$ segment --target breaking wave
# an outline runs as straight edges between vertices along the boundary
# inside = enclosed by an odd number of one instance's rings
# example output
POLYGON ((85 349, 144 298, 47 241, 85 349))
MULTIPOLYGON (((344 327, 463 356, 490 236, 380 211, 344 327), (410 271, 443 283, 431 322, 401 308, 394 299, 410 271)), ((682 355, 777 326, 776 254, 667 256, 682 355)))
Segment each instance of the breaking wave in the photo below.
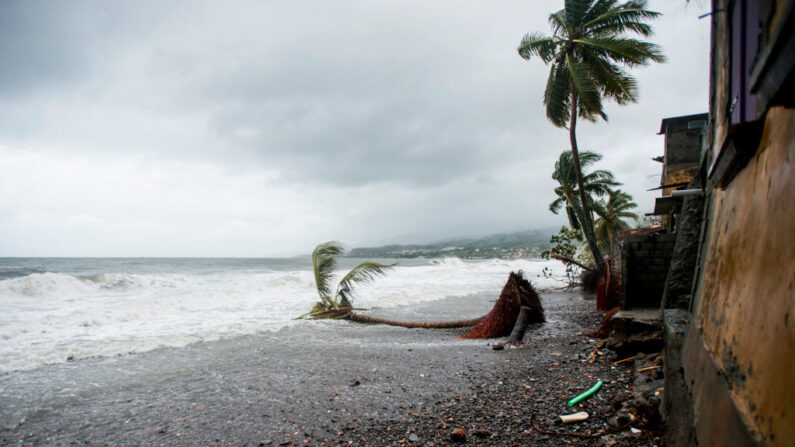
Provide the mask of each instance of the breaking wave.
MULTIPOLYGON (((298 324, 311 326, 313 322, 295 321, 294 317, 305 313, 317 299, 313 277, 308 267, 284 271, 272 270, 266 265, 259 269, 224 268, 223 260, 218 260, 219 266, 211 271, 170 273, 166 265, 161 273, 141 273, 111 272, 83 275, 60 273, 36 273, 0 280, 0 303, 5 311, 0 314, 0 372, 32 368, 45 363, 62 362, 69 358, 111 355, 148 350, 163 346, 183 346, 192 342, 280 329, 298 324)), ((560 263, 537 260, 498 260, 464 261, 452 258, 425 262, 420 265, 398 266, 385 277, 359 288, 355 304, 363 307, 392 308, 423 303, 425 308, 446 305, 456 297, 484 294, 498 295, 509 271, 521 269, 540 291, 565 285, 565 271, 560 263)))

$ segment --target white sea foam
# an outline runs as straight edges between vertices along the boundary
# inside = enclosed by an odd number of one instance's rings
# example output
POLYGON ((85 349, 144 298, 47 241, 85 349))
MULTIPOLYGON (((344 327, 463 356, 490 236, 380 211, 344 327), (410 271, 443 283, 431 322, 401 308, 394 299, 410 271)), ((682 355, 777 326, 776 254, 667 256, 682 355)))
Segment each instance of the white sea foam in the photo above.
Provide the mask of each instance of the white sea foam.
MULTIPOLYGON (((312 274, 307 270, 284 271, 220 269, 216 272, 139 274, 127 273, 106 273, 84 276, 55 273, 38 273, 0 281, 0 372, 32 368, 45 363, 62 362, 69 358, 110 355, 152 349, 162 346, 181 346, 197 341, 265 331, 274 331, 296 324, 312 324, 292 319, 306 312, 317 299, 312 274)), ((466 261, 446 259, 417 266, 398 266, 385 277, 359 288, 356 305, 366 307, 393 308, 420 303, 430 303, 450 297, 487 293, 497 296, 509 272, 522 269, 539 290, 562 286, 565 273, 560 263, 534 260, 503 260, 466 261), (541 274, 545 267, 552 275, 546 278, 541 274)))

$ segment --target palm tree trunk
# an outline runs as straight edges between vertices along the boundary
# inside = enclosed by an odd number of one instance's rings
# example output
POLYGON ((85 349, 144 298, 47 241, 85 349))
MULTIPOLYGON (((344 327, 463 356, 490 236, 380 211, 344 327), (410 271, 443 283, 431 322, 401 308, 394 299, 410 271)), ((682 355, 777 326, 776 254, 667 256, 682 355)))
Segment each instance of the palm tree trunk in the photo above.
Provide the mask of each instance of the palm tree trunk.
POLYGON ((373 324, 383 324, 408 328, 420 328, 437 329, 456 328, 471 327, 476 325, 486 317, 484 316, 475 319, 441 322, 408 322, 383 319, 359 314, 353 312, 349 312, 346 317, 349 320, 360 323, 373 324))
POLYGON ((584 270, 595 271, 592 267, 587 266, 572 258, 567 256, 556 253, 551 253, 549 257, 556 259, 566 262, 571 263, 576 265, 584 270))
POLYGON ((584 234, 597 266, 599 272, 603 272, 605 268, 603 257, 597 243, 593 228, 593 220, 587 199, 587 195, 584 189, 579 157, 576 135, 577 105, 577 95, 572 84, 570 91, 571 103, 571 111, 569 127, 570 141, 574 166, 577 179, 583 217, 582 225, 584 234))

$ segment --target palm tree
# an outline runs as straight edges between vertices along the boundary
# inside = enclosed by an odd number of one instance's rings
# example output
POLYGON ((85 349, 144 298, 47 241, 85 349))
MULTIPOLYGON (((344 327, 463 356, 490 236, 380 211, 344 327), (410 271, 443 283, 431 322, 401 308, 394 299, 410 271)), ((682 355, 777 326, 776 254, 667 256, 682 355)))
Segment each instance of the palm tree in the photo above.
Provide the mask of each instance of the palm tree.
POLYGON ((620 190, 610 190, 606 202, 602 201, 595 202, 595 211, 599 216, 595 223, 595 233, 600 243, 601 247, 608 251, 612 250, 617 236, 620 231, 630 228, 630 225, 623 220, 625 218, 638 219, 638 215, 630 211, 638 205, 632 201, 632 196, 620 190))
POLYGON ((330 241, 317 246, 312 255, 313 269, 316 286, 320 301, 315 304, 310 312, 297 318, 330 319, 346 319, 362 323, 374 323, 413 328, 455 328, 476 326, 484 317, 466 320, 443 322, 406 322, 382 319, 359 314, 353 312, 354 286, 359 283, 371 282, 378 277, 384 275, 387 270, 392 268, 397 264, 384 264, 368 261, 362 262, 352 269, 340 280, 333 296, 331 282, 337 263, 337 257, 345 252, 340 243, 335 241, 330 241))
POLYGON ((363 262, 352 269, 340 280, 334 294, 332 295, 331 280, 337 265, 337 257, 345 252, 340 243, 335 241, 330 241, 317 246, 313 252, 312 257, 313 269, 317 291, 320 299, 313 307, 311 312, 305 316, 316 318, 343 317, 351 310, 354 294, 353 289, 355 284, 369 282, 385 274, 386 270, 393 268, 396 264, 384 264, 368 261, 363 262))
MULTIPOLYGON (((549 210, 556 214, 564 207, 572 229, 582 230, 583 211, 579 194, 578 183, 571 151, 563 151, 556 162, 552 178, 558 182, 560 186, 554 188, 558 198, 549 205, 549 210)), ((589 203, 592 196, 600 197, 609 193, 610 187, 620 185, 614 178, 611 172, 604 170, 596 170, 583 175, 583 183, 589 203)), ((602 155, 588 151, 583 151, 579 155, 582 170, 587 171, 588 167, 602 159, 602 155)))
POLYGON ((624 69, 655 62, 663 62, 664 58, 658 45, 626 37, 627 32, 646 37, 652 35, 652 27, 645 21, 657 18, 660 14, 646 9, 646 0, 631 0, 620 4, 614 0, 567 0, 563 9, 550 15, 549 20, 554 35, 546 36, 537 32, 526 34, 517 48, 520 56, 528 60, 536 56, 551 67, 544 95, 547 117, 556 127, 568 127, 571 147, 581 203, 585 207, 583 229, 590 248, 600 270, 604 271, 604 261, 596 241, 583 179, 576 137, 576 123, 578 117, 594 122, 599 117, 607 119, 602 103, 602 97, 624 104, 637 101, 637 83, 624 69))

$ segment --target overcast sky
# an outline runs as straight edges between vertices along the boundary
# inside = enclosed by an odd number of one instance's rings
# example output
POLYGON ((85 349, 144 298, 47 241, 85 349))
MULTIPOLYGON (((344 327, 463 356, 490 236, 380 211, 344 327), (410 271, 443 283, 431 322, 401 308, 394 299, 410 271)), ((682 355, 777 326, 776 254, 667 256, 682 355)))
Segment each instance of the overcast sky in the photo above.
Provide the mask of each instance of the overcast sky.
MULTIPOLYGON (((548 212, 555 184, 550 176, 558 154, 568 148, 568 133, 546 121, 541 98, 549 68, 539 61, 523 61, 515 50, 526 31, 549 31, 548 14, 561 8, 563 1, 295 1, 37 2, 0 1, 0 256, 275 256, 308 253, 318 243, 335 238, 351 246, 432 240, 547 227, 565 224, 565 218, 548 212)), ((698 20, 706 2, 652 1, 650 8, 664 13, 651 40, 663 46, 669 63, 633 70, 641 86, 638 104, 607 107, 610 122, 578 125, 580 147, 605 154, 599 167, 611 170, 647 213, 656 194, 644 191, 658 185, 661 166, 650 158, 662 154, 663 137, 656 135, 661 118, 707 111, 709 20, 698 20)))

